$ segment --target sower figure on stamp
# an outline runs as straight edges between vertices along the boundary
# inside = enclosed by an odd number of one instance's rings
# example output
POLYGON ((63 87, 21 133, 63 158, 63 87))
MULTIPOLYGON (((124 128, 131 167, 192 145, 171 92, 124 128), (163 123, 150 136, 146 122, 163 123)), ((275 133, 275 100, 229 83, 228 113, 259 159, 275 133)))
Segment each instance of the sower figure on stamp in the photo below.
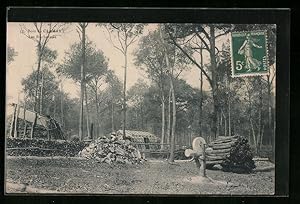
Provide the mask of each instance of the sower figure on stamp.
POLYGON ((253 40, 253 39, 250 34, 251 33, 247 33, 246 38, 246 39, 242 45, 239 49, 237 54, 244 55, 245 59, 245 67, 249 70, 247 71, 251 71, 251 69, 258 69, 258 72, 260 69, 260 65, 263 63, 253 57, 253 47, 260 48, 262 48, 262 46, 257 45, 253 40))

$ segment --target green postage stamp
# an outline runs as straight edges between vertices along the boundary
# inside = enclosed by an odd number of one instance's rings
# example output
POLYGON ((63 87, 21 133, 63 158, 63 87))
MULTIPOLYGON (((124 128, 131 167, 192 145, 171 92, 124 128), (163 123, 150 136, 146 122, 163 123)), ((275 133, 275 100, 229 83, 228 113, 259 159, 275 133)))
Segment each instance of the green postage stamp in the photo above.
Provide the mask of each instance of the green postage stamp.
POLYGON ((267 31, 244 31, 242 32, 232 32, 231 37, 231 59, 232 77, 248 76, 267 75, 268 73, 268 62, 267 39, 267 31))

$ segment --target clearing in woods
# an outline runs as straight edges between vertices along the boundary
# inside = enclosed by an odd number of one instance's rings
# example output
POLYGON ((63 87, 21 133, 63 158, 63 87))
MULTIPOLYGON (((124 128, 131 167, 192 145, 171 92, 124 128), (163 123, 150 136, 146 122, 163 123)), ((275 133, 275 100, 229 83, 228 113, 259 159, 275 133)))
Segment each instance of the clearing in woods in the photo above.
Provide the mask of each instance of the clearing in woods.
MULTIPOLYGON (((250 174, 240 174, 225 172, 218 170, 207 170, 207 174, 214 182, 199 179, 197 170, 194 162, 189 162, 170 164, 165 161, 159 160, 151 160, 139 165, 127 165, 123 164, 111 165, 104 163, 100 163, 90 160, 73 160, 65 158, 57 159, 19 158, 13 157, 6 160, 6 181, 16 183, 26 183, 33 187, 38 188, 58 191, 60 193, 74 193, 103 194, 227 194, 225 195, 233 194, 237 195, 244 194, 259 194, 270 195, 274 193, 275 179, 275 175, 274 170, 267 172, 257 172, 250 174)), ((9 192, 14 193, 9 189, 5 189, 9 192)))

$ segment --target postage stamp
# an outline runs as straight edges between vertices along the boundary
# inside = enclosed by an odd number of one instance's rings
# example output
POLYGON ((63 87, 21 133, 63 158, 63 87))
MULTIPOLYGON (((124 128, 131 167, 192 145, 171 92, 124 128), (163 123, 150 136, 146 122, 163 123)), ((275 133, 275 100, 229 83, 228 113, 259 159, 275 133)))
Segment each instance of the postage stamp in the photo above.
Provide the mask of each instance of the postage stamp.
POLYGON ((268 73, 268 62, 267 39, 267 31, 244 31, 242 32, 232 32, 231 37, 231 59, 232 77, 248 76, 267 75, 268 73))

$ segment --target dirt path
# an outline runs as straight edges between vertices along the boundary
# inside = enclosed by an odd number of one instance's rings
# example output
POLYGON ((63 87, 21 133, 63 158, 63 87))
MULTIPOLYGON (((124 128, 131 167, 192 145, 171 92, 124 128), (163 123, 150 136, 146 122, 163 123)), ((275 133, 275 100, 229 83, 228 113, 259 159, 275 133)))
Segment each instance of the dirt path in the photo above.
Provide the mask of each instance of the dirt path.
POLYGON ((6 178, 10 181, 18 183, 27 183, 38 188, 42 188, 52 190, 56 190, 60 192, 79 193, 121 194, 272 194, 274 191, 274 171, 268 172, 259 172, 251 174, 238 174, 219 171, 208 170, 207 175, 215 182, 199 181, 198 172, 194 163, 190 162, 186 163, 171 164, 161 161, 149 161, 140 165, 117 165, 111 166, 107 164, 84 160, 54 159, 23 159, 15 158, 13 159, 8 159, 6 164, 7 166, 6 178))

